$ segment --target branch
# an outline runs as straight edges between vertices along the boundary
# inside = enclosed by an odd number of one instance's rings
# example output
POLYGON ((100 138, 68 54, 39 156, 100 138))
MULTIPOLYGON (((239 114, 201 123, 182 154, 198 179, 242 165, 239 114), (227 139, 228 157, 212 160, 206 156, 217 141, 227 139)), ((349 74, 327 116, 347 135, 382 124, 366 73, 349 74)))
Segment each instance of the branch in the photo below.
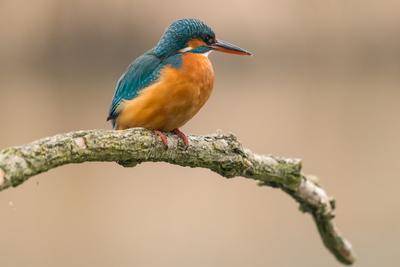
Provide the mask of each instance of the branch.
POLYGON ((243 148, 234 135, 225 135, 189 136, 190 146, 186 148, 175 136, 169 135, 169 149, 165 147, 151 131, 137 128, 123 131, 103 130, 93 130, 72 132, 42 139, 29 144, 0 150, 0 191, 13 186, 17 186, 33 176, 65 164, 99 161, 111 161, 116 162, 125 167, 132 167, 143 162, 166 162, 177 165, 183 166, 207 168, 227 178, 241 176, 259 181, 259 184, 279 188, 286 192, 298 202, 302 211, 311 214, 316 224, 324 244, 339 261, 345 264, 352 264, 355 260, 354 253, 349 242, 343 238, 332 221, 334 217, 334 200, 318 185, 313 177, 308 177, 301 173, 301 161, 297 159, 289 159, 281 158, 270 155, 259 155, 243 148))

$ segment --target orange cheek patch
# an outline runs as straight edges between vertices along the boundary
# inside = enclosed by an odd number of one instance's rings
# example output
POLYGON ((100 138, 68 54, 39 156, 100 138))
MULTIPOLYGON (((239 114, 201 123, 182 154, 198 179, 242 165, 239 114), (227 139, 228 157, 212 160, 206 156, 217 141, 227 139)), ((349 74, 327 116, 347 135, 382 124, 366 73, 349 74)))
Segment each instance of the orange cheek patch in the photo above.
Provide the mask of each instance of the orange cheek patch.
POLYGON ((188 44, 189 47, 196 48, 201 46, 205 46, 206 44, 205 42, 200 39, 193 39, 189 41, 188 44))

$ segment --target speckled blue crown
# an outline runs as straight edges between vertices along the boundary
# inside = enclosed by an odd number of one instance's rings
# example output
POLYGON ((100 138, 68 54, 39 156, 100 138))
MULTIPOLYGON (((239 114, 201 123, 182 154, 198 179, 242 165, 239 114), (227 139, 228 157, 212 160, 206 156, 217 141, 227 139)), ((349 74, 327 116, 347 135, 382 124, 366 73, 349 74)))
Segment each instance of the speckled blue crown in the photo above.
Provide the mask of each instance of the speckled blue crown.
POLYGON ((172 23, 166 30, 157 45, 154 49, 154 52, 157 56, 164 57, 168 56, 185 47, 190 39, 200 38, 205 35, 209 35, 215 37, 213 30, 207 25, 203 22, 197 19, 181 19, 172 23))

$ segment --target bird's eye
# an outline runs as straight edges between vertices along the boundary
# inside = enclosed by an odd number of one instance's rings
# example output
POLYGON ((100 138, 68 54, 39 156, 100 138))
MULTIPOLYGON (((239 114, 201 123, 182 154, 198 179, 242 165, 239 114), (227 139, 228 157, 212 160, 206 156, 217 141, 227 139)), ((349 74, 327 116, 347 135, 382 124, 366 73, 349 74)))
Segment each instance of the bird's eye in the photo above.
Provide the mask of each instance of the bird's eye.
POLYGON ((214 41, 213 37, 210 35, 205 35, 203 38, 204 41, 208 44, 212 44, 214 41))

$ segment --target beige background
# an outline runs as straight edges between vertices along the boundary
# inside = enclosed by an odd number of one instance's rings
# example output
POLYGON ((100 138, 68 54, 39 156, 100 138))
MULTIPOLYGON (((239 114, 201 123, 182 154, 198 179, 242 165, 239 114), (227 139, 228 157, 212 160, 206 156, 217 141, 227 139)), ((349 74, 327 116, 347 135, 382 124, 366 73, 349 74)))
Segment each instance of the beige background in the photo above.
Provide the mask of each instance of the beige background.
MULTIPOLYGON (((211 57, 217 76, 214 94, 205 107, 184 129, 187 133, 204 134, 219 130, 235 133, 246 146, 258 152, 303 158, 305 172, 319 175, 326 189, 338 199, 337 222, 343 232, 353 243, 359 258, 357 266, 399 266, 400 218, 399 174, 400 124, 400 1, 331 0, 235 1, 124 1, 0 0, 0 147, 22 144, 38 138, 72 130, 110 127, 105 121, 116 81, 130 61, 154 45, 166 26, 175 19, 185 17, 201 18, 213 27, 220 38, 237 44, 254 52, 254 57, 237 57, 213 53, 211 57)), ((278 190, 257 187, 255 182, 240 178, 225 180, 207 170, 182 168, 165 164, 144 164, 134 169, 124 169, 113 163, 92 163, 62 167, 36 177, 17 188, 0 192, 0 267, 23 266, 230 266, 340 266, 322 245, 310 217, 299 213, 295 202, 278 190)))

